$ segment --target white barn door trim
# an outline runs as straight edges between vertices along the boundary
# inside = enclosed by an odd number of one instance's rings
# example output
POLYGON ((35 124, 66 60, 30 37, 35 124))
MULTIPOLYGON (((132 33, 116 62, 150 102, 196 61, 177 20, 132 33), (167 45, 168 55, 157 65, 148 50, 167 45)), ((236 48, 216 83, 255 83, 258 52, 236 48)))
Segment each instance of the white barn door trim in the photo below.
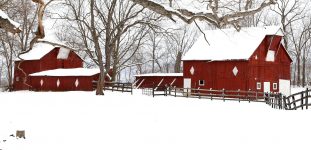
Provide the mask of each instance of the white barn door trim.
POLYGON ((270 82, 264 82, 264 92, 270 92, 270 82))
MULTIPOLYGON (((186 88, 191 88, 191 78, 184 78, 183 89, 184 87, 184 92, 187 92, 186 88)), ((188 92, 190 92, 189 90, 188 92)))

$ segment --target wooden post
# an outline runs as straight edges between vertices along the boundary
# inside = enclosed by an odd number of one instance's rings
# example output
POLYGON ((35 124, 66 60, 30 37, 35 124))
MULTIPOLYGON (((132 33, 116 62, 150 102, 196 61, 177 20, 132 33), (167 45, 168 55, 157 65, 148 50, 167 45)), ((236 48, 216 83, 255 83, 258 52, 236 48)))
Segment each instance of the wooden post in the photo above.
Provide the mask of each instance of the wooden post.
POLYGON ((175 88, 175 96, 176 98, 176 93, 177 91, 175 86, 175 88))
POLYGON ((16 133, 16 138, 24 138, 25 140, 25 130, 17 130, 16 133))
POLYGON ((122 94, 124 91, 124 84, 122 84, 122 94))
POLYGON ((283 105, 285 110, 289 109, 287 107, 286 100, 286 96, 283 96, 283 105))
POLYGON ((301 108, 303 111, 303 104, 304 96, 304 92, 301 92, 301 108))
POLYGON ((292 98, 295 111, 297 109, 296 106, 296 102, 293 101, 295 101, 295 97, 293 95, 292 98))
POLYGON ((251 90, 250 88, 249 91, 248 90, 247 95, 249 102, 250 104, 250 99, 249 94, 251 90))
POLYGON ((153 98, 155 96, 154 93, 155 92, 153 87, 152 90, 153 98))
POLYGON ((308 89, 307 87, 305 95, 306 97, 305 104, 306 102, 306 109, 308 109, 308 89))
POLYGON ((240 104, 240 89, 238 89, 238 98, 240 104))
POLYGON ((222 92, 223 101, 225 102, 225 89, 223 89, 222 92))
POLYGON ((186 89, 187 94, 186 92, 187 99, 189 95, 189 91, 188 90, 190 89, 186 88, 187 90, 186 89))

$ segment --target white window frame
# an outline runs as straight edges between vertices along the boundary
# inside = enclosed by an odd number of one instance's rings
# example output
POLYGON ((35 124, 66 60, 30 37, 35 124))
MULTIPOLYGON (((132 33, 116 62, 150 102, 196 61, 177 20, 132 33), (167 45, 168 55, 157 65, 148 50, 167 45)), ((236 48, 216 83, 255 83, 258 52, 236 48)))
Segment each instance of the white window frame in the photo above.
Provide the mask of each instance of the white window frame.
POLYGON ((256 87, 257 90, 261 90, 261 82, 257 82, 256 87))
POLYGON ((205 80, 199 80, 199 86, 204 86, 205 84, 205 80), (203 84, 201 84, 201 81, 203 81, 203 84))
POLYGON ((278 88, 278 84, 277 83, 273 83, 273 90, 277 90, 278 88))

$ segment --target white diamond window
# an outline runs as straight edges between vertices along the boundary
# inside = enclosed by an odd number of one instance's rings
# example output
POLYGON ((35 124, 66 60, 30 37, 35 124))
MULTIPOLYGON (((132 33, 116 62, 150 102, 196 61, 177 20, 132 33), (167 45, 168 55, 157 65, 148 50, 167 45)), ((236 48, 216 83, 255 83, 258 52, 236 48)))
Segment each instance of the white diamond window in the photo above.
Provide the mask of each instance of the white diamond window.
POLYGON ((233 73, 236 77, 238 73, 238 70, 236 66, 235 66, 232 71, 233 71, 233 73))
POLYGON ((76 87, 80 86, 79 85, 79 81, 80 80, 76 79, 75 84, 76 87))
POLYGON ((44 82, 41 78, 40 82, 41 88, 43 86, 44 82))
POLYGON ((57 87, 59 87, 60 83, 60 80, 58 78, 56 85, 57 83, 57 87))
POLYGON ((194 70, 195 72, 193 65, 190 70, 191 75, 194 75, 194 70))

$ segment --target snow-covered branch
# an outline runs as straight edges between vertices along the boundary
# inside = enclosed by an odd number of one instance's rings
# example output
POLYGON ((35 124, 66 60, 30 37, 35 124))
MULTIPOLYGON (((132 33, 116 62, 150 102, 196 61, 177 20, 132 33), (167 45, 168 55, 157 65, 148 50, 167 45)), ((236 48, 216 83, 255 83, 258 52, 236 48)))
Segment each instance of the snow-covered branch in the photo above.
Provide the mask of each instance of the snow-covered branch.
POLYGON ((20 26, 19 23, 16 22, 12 20, 8 17, 6 13, 4 13, 1 9, 0 12, 0 28, 2 28, 7 31, 13 33, 13 34, 21 32, 20 28, 18 27, 20 26))
POLYGON ((238 21, 242 19, 247 16, 253 15, 258 12, 259 12, 269 5, 276 4, 276 0, 264 0, 257 8, 249 9, 247 8, 250 0, 246 0, 246 9, 241 11, 236 11, 225 13, 225 15, 220 14, 219 6, 220 0, 213 0, 209 1, 208 5, 207 10, 201 11, 195 11, 195 12, 188 8, 174 8, 171 4, 167 5, 161 4, 152 0, 130 0, 133 2, 151 10, 157 13, 167 17, 172 20, 174 21, 176 20, 172 17, 174 16, 178 17, 180 19, 189 24, 196 20, 206 21, 218 27, 222 27, 229 24, 237 25, 238 21))

